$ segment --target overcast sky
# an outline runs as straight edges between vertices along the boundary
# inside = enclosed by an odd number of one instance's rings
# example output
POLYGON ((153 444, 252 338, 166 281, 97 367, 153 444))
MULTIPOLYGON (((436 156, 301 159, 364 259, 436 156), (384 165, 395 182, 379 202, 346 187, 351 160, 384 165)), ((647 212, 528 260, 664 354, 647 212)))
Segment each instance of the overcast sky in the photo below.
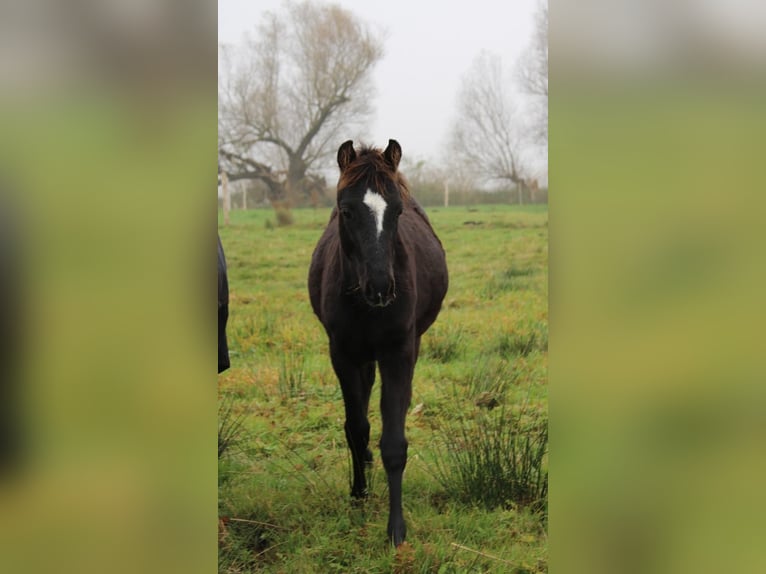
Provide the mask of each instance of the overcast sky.
MULTIPOLYGON (((460 78, 483 48, 499 54, 511 64, 528 44, 532 33, 533 17, 538 0, 464 0, 449 2, 406 0, 335 0, 362 19, 386 32, 384 56, 373 71, 377 93, 375 107, 377 111, 371 127, 372 144, 382 146, 391 138, 397 139, 409 159, 436 159, 443 149, 454 112, 460 78)), ((282 0, 218 0, 218 40, 224 43, 240 43, 244 31, 253 30, 265 10, 279 10, 282 0)))

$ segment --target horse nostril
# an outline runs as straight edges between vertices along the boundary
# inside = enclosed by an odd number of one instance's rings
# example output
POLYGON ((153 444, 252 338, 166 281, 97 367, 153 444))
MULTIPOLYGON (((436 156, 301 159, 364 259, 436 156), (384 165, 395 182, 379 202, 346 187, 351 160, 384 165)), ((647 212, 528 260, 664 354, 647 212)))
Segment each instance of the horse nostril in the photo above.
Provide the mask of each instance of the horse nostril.
POLYGON ((370 305, 378 307, 385 307, 393 300, 392 293, 392 286, 388 283, 384 284, 382 283, 375 285, 370 282, 365 285, 363 289, 365 299, 370 305))

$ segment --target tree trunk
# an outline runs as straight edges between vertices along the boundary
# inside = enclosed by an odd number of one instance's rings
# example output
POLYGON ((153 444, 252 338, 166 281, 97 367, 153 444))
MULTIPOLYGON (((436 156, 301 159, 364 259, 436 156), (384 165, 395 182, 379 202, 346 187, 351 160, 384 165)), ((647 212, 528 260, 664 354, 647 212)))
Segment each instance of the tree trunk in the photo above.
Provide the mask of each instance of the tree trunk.
POLYGON ((445 180, 444 187, 444 207, 448 207, 449 205, 449 185, 448 181, 445 180))
POLYGON ((285 183, 285 189, 288 203, 292 206, 300 198, 304 195, 305 178, 307 166, 303 159, 296 155, 290 155, 287 176, 285 183))

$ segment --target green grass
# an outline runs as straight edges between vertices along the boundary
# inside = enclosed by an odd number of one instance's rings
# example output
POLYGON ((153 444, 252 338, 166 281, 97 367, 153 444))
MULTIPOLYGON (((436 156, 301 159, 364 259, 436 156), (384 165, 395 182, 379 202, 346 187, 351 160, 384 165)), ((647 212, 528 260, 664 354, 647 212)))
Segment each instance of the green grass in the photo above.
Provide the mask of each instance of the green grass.
POLYGON ((455 421, 445 421, 439 429, 440 442, 445 447, 435 455, 436 476, 450 497, 470 504, 479 503, 489 510, 499 507, 511 508, 525 506, 542 512, 546 512, 548 477, 544 462, 547 452, 548 430, 547 418, 536 411, 530 418, 522 408, 516 412, 505 406, 497 410, 478 413, 471 418, 458 417, 455 421))
POLYGON ((222 572, 547 572, 548 554, 545 515, 524 504, 523 475, 535 478, 527 462, 537 453, 547 474, 547 454, 533 451, 540 431, 528 420, 547 420, 547 209, 544 205, 429 208, 429 217, 447 252, 451 285, 438 321, 424 337, 413 385, 413 401, 406 425, 410 447, 402 495, 409 542, 395 552, 386 540, 387 486, 377 447, 380 436, 379 379, 374 387, 370 410, 371 444, 375 459, 370 475, 370 498, 361 506, 350 503, 350 461, 344 436, 342 398, 328 357, 326 336, 308 302, 306 280, 311 253, 329 217, 329 210, 293 210, 293 225, 278 226, 273 210, 233 211, 230 226, 219 228, 228 261, 231 296, 229 327, 232 368, 219 376, 219 398, 230 408, 229 419, 239 421, 234 448, 227 449, 219 459, 219 568, 222 572), (491 485, 496 498, 482 500, 483 484, 491 485), (523 453, 526 447, 529 456, 512 458, 511 452, 523 453))

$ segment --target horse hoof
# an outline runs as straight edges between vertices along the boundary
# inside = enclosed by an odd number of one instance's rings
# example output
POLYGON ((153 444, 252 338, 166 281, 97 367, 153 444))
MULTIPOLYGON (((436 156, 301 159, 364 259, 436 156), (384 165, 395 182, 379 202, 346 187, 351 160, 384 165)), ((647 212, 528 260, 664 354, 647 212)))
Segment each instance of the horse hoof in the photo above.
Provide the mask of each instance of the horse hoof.
POLYGON ((401 545, 405 541, 406 535, 406 526, 403 520, 398 524, 393 525, 389 524, 388 529, 388 533, 389 539, 394 546, 397 547, 401 545))
POLYGON ((369 492, 366 488, 362 489, 351 489, 351 496, 354 501, 364 500, 368 498, 369 492))

